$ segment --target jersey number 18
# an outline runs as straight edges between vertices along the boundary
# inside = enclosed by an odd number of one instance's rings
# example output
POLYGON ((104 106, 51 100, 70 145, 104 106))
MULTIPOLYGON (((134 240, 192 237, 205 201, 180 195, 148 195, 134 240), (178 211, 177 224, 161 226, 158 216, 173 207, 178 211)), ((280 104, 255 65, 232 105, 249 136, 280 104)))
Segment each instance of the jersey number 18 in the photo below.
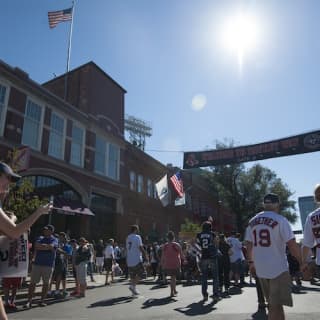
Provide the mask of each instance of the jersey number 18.
POLYGON ((253 230, 254 244, 254 246, 268 247, 272 244, 271 243, 270 233, 268 229, 262 229, 260 230, 253 230))

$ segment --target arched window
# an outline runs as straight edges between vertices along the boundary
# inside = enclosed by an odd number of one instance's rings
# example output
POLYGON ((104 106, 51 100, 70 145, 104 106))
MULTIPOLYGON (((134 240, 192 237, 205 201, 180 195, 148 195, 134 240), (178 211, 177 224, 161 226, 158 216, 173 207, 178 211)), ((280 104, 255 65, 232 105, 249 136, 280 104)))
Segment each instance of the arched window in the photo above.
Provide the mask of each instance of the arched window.
POLYGON ((62 197, 66 199, 73 200, 77 200, 81 201, 81 195, 69 185, 63 181, 53 177, 39 175, 37 176, 27 176, 22 179, 28 179, 32 184, 34 188, 34 193, 38 195, 41 198, 48 198, 51 196, 58 197, 62 197))

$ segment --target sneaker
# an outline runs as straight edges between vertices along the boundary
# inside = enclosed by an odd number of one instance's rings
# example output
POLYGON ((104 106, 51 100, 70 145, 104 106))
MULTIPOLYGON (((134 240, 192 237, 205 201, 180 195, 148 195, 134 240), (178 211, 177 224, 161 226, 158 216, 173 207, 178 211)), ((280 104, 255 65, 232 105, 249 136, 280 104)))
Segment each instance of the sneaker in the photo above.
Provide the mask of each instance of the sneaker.
POLYGON ((75 296, 79 294, 77 291, 74 291, 70 293, 70 296, 75 296))
POLYGON ((42 301, 43 302, 39 302, 39 306, 42 307, 44 307, 48 305, 46 303, 42 301))
POLYGON ((23 307, 25 309, 31 309, 32 307, 32 303, 31 302, 27 302, 23 307))
POLYGON ((209 301, 208 300, 208 294, 204 294, 203 297, 203 302, 209 301))
POLYGON ((139 295, 140 294, 134 286, 131 285, 130 284, 129 289, 132 293, 134 295, 139 295))
POLYGON ((62 294, 59 292, 55 292, 53 296, 55 299, 61 299, 62 298, 62 294))

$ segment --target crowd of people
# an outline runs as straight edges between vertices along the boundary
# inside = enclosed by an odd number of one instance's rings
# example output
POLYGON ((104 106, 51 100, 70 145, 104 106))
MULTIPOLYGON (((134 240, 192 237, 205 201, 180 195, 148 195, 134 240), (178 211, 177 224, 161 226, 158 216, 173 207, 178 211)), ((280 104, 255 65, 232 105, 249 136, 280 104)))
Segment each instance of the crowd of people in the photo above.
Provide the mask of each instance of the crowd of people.
MULTIPOLYGON (((209 300, 208 279, 212 279, 212 297, 214 304, 230 293, 230 287, 240 288, 247 284, 244 277, 248 276, 251 285, 255 280, 259 309, 268 308, 268 320, 285 320, 283 306, 292 306, 292 288, 300 288, 302 279, 315 283, 315 278, 319 276, 320 254, 320 209, 316 209, 307 218, 304 230, 304 239, 301 246, 297 244, 290 225, 285 217, 280 214, 280 200, 278 195, 270 193, 263 198, 264 210, 253 217, 248 223, 245 235, 233 232, 229 236, 213 230, 212 220, 202 222, 201 231, 190 239, 177 239, 173 231, 169 231, 164 242, 143 243, 138 225, 132 225, 125 244, 120 245, 113 239, 101 239, 96 243, 81 237, 77 239, 69 239, 67 234, 63 232, 56 233, 53 225, 49 224, 43 227, 42 232, 32 246, 30 277, 27 300, 23 308, 32 308, 36 285, 42 280, 42 287, 39 305, 44 307, 48 298, 63 299, 69 295, 66 284, 67 277, 72 274, 75 280, 75 286, 70 295, 79 298, 85 298, 88 278, 95 282, 95 274, 105 273, 105 286, 111 285, 119 275, 129 279, 129 289, 133 296, 139 296, 138 284, 141 279, 149 277, 154 281, 164 285, 169 284, 169 294, 171 298, 178 296, 177 281, 182 281, 187 285, 200 284, 203 303, 209 300)), ((51 208, 50 203, 39 208, 30 216, 17 225, 14 212, 5 212, 1 205, 7 193, 10 182, 20 179, 7 164, 0 162, 0 232, 11 238, 16 238, 28 229, 40 216, 49 212, 51 208)), ((0 300, 0 320, 7 319, 5 308, 16 309, 15 298, 21 284, 22 278, 3 278, 4 304, 0 300)), ((314 190, 315 201, 320 204, 320 184, 314 190)))

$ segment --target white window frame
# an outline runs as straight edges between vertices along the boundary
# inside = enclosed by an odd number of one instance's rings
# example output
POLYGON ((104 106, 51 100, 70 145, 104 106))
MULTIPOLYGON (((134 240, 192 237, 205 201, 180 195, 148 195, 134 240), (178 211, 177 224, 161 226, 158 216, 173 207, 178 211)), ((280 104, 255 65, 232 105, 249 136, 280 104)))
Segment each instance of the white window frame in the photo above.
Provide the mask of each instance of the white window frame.
POLYGON ((156 189, 156 184, 157 183, 153 182, 153 197, 154 199, 158 199, 157 188, 156 189))
MULTIPOLYGON (((41 151, 42 140, 43 132, 44 111, 45 110, 43 102, 36 98, 29 96, 27 96, 25 107, 24 119, 22 131, 21 142, 23 145, 23 140, 22 142, 23 136, 24 126, 26 117, 26 113, 27 109, 28 101, 30 101, 35 104, 39 106, 41 109, 41 115, 39 123, 39 129, 38 135, 39 137, 37 147, 36 145, 35 150, 41 151)), ((27 145, 32 149, 35 147, 27 145)))
POLYGON ((55 158, 63 160, 65 155, 65 151, 66 135, 66 126, 67 120, 66 122, 66 117, 59 113, 51 109, 50 124, 50 128, 48 144, 48 155, 49 155, 55 158), (51 124, 51 118, 53 114, 59 117, 63 120, 63 125, 62 142, 62 147, 61 145, 62 151, 61 158, 59 157, 54 156, 56 155, 51 155, 49 152, 50 140, 50 136, 52 131, 51 124))
POLYGON ((144 180, 143 175, 139 174, 137 176, 137 192, 139 193, 143 193, 144 191, 144 180))
POLYGON ((70 159, 69 163, 75 166, 83 168, 84 166, 84 160, 85 154, 84 156, 85 148, 86 130, 86 128, 78 122, 73 120, 72 119, 71 137, 71 144, 70 155, 70 159), (82 130, 83 130, 82 143, 81 155, 80 164, 81 165, 77 164, 71 162, 72 156, 72 150, 73 136, 72 134, 73 126, 75 126, 82 130))
POLYGON ((4 87, 6 91, 4 101, 3 108, 2 112, 3 112, 2 116, 0 120, 0 136, 3 136, 4 134, 6 118, 7 114, 8 104, 10 93, 11 86, 3 81, 4 80, 0 79, 0 85, 4 87))
POLYGON ((129 173, 129 189, 132 191, 136 191, 137 185, 137 175, 132 169, 129 173), (132 179, 130 178, 134 177, 134 181, 132 181, 132 179))
POLYGON ((154 185, 151 179, 148 178, 147 181, 147 195, 149 198, 153 198, 154 195, 153 190, 153 185, 154 185))
MULTIPOLYGON (((105 152, 103 156, 104 156, 104 166, 103 171, 99 170, 98 168, 98 171, 95 165, 94 167, 94 172, 105 176, 113 180, 119 181, 120 177, 120 147, 115 144, 108 141, 104 137, 97 135, 96 137, 101 140, 105 143, 105 152), (109 166, 110 162, 109 161, 110 151, 110 147, 111 145, 115 146, 117 149, 117 160, 118 158, 117 165, 117 169, 116 176, 115 178, 109 175, 109 166)), ((97 148, 95 151, 96 154, 97 150, 97 148)))
MULTIPOLYGON (((100 174, 101 174, 105 176, 106 174, 106 165, 107 157, 106 159, 107 155, 107 147, 106 143, 107 143, 105 139, 103 137, 96 135, 96 140, 97 142, 97 138, 103 141, 105 145, 105 149, 106 147, 104 154, 102 153, 100 154, 103 154, 104 158, 104 162, 103 171, 97 170, 96 167, 96 163, 94 163, 94 172, 100 174)), ((95 154, 96 156, 97 147, 96 145, 95 150, 95 154)))
POLYGON ((115 180, 119 181, 120 173, 119 175, 120 167, 120 147, 115 144, 108 142, 107 141, 107 146, 106 151, 107 149, 106 168, 106 175, 110 178, 114 180, 115 180), (109 165, 110 147, 111 145, 115 146, 117 149, 117 159, 118 159, 117 163, 117 167, 116 178, 110 176, 109 173, 109 165))

